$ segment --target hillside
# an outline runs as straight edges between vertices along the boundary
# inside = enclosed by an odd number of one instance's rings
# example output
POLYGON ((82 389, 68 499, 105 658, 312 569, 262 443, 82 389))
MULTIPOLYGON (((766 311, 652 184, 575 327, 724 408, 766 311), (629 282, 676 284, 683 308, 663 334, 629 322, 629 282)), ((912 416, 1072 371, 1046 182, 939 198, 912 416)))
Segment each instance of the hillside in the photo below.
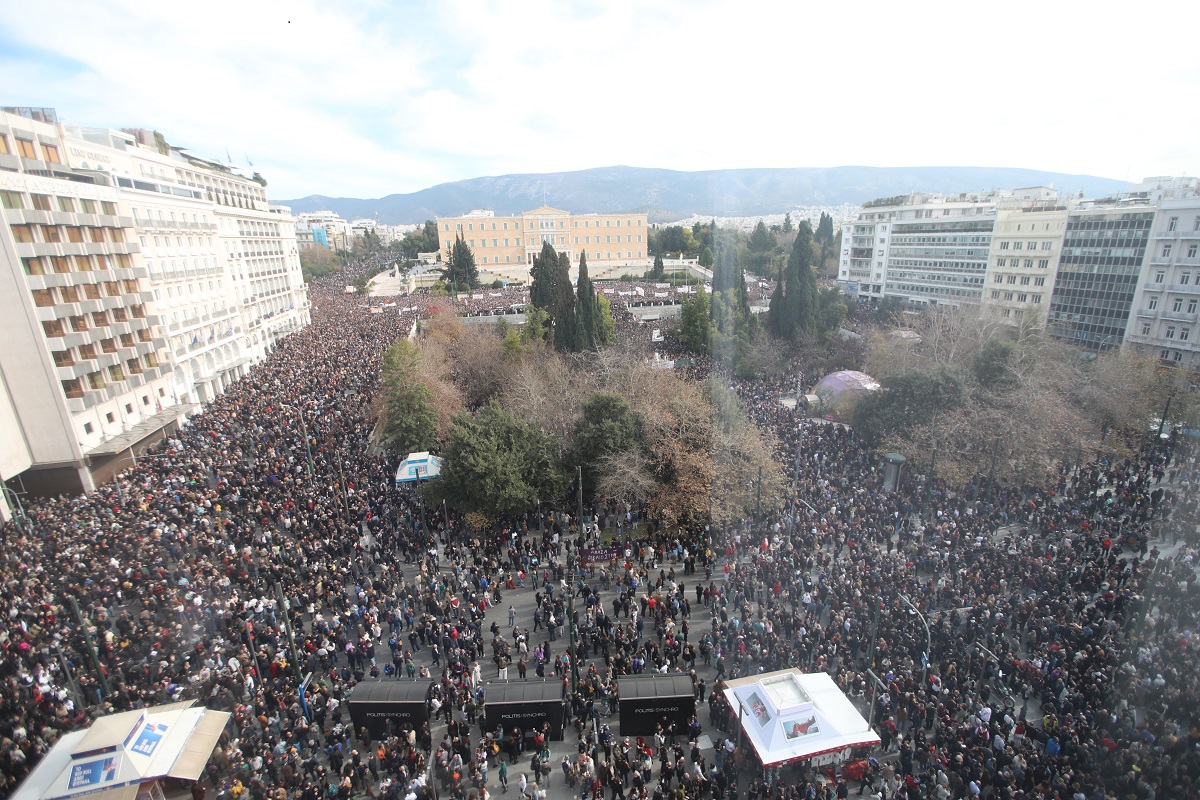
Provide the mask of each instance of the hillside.
POLYGON ((1098 197, 1127 187, 1125 182, 1107 178, 1014 168, 961 167, 864 167, 735 169, 690 172, 617 166, 569 172, 482 177, 443 184, 407 194, 395 194, 376 199, 336 198, 317 195, 281 202, 297 212, 331 209, 347 220, 374 216, 384 224, 416 223, 439 216, 455 216, 477 208, 493 209, 497 214, 519 213, 546 204, 579 213, 646 211, 653 221, 668 221, 693 215, 742 216, 783 212, 800 206, 860 204, 874 198, 923 191, 951 193, 1052 184, 1061 191, 1098 197))

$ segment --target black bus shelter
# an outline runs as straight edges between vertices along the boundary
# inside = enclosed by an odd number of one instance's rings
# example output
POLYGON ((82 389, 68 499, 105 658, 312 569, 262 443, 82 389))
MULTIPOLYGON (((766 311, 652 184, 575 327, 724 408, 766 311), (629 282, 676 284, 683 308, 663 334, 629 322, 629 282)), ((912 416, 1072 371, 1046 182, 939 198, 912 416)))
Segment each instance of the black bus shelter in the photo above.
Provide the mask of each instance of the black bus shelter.
POLYGON ((647 674, 617 677, 620 731, 622 736, 643 736, 653 734, 660 723, 668 730, 671 723, 675 724, 675 733, 682 735, 686 733, 688 724, 695 713, 695 695, 690 677, 682 674, 647 674))
POLYGON ((433 683, 432 679, 386 680, 360 682, 354 687, 348 701, 349 712, 356 736, 365 725, 373 739, 381 739, 402 727, 419 728, 420 724, 429 719, 428 700, 433 683))
POLYGON ((511 733, 514 728, 519 728, 527 737, 548 722, 550 726, 550 739, 562 741, 564 714, 560 681, 532 680, 528 681, 494 681, 486 683, 485 722, 488 730, 501 726, 505 734, 511 733))

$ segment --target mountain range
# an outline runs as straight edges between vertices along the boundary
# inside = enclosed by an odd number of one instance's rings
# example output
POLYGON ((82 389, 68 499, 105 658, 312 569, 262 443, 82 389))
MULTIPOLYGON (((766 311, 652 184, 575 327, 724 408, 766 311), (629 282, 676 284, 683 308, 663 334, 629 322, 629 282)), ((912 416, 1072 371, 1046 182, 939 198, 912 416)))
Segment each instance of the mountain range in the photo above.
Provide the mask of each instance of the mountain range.
POLYGON ((278 201, 299 213, 330 209, 345 219, 374 218, 385 224, 418 223, 438 216, 459 216, 473 209, 492 209, 498 216, 519 213, 545 204, 578 213, 647 212, 651 222, 675 221, 695 214, 705 216, 748 216, 783 213, 804 206, 858 205, 872 199, 918 192, 952 193, 1051 185, 1063 192, 1099 197, 1128 188, 1127 182, 1095 176, 1068 174, 1016 168, 962 167, 891 167, 767 168, 688 171, 614 166, 566 172, 481 177, 445 183, 411 193, 366 199, 312 195, 300 199, 278 201))

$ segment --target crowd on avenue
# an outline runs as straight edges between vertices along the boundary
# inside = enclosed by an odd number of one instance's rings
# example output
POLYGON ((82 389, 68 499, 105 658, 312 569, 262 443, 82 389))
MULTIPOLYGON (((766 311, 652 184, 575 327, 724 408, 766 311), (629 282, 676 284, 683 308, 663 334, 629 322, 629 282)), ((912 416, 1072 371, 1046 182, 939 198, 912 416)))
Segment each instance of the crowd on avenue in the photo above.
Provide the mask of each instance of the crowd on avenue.
MULTIPOLYGON (((106 712, 191 698, 234 715, 193 798, 490 798, 743 798, 814 800, 837 797, 1145 800, 1200 797, 1200 721, 1196 573, 1197 457, 1184 440, 1149 441, 1136 458, 1065 466, 1054 486, 912 486, 885 494, 880 461, 844 426, 800 417, 778 402, 805 374, 758 381, 729 380, 756 423, 772 433, 796 491, 782 512, 720 530, 646 527, 636 510, 598 499, 590 507, 600 528, 613 529, 624 556, 575 574, 571 557, 589 541, 561 513, 529 514, 488 535, 469 533, 450 512, 421 519, 415 495, 395 488, 393 458, 372 447, 370 411, 382 352, 430 307, 459 301, 420 294, 398 299, 399 311, 369 315, 363 297, 342 295, 345 273, 313 281, 313 325, 284 339, 267 359, 123 474, 88 495, 28 502, 25 518, 3 526, 0 553, 0 793, 8 795, 60 735, 106 712), (828 672, 871 718, 882 739, 858 781, 834 769, 763 769, 740 739, 720 690, 727 679, 793 666, 828 672), (698 718, 650 737, 622 737, 616 729, 616 676, 653 670, 691 675, 698 718), (357 681, 432 677, 431 722, 375 739, 349 722, 347 699, 357 681), (565 741, 546 731, 489 730, 483 722, 487 681, 498 678, 560 681, 567 724, 565 741), (301 703, 298 677, 313 674, 301 703)), ((613 293, 618 337, 650 338, 613 293)), ((697 377, 720 369, 699 357, 689 369, 697 377)), ((664 355, 696 358, 668 338, 664 355)), ((503 305, 525 301, 520 290, 504 289, 503 305)), ((362 275, 387 267, 378 260, 353 267, 362 275)))

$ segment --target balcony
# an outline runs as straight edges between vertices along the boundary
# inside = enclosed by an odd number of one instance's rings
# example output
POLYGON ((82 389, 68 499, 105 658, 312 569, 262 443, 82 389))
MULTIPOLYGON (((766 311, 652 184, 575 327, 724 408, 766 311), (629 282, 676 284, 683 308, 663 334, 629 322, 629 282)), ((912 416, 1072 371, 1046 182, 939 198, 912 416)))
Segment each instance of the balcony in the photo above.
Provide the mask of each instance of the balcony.
POLYGON ((1200 294, 1200 284, 1190 284, 1172 283, 1165 286, 1166 290, 1172 292, 1190 294, 1200 294))
POLYGON ((1159 309, 1139 309, 1135 312, 1137 316, 1147 318, 1157 318, 1159 314, 1159 309))
POLYGON ((1197 313, 1177 312, 1173 311, 1161 310, 1161 316, 1163 319, 1176 321, 1193 323, 1197 322, 1198 317, 1197 313))

